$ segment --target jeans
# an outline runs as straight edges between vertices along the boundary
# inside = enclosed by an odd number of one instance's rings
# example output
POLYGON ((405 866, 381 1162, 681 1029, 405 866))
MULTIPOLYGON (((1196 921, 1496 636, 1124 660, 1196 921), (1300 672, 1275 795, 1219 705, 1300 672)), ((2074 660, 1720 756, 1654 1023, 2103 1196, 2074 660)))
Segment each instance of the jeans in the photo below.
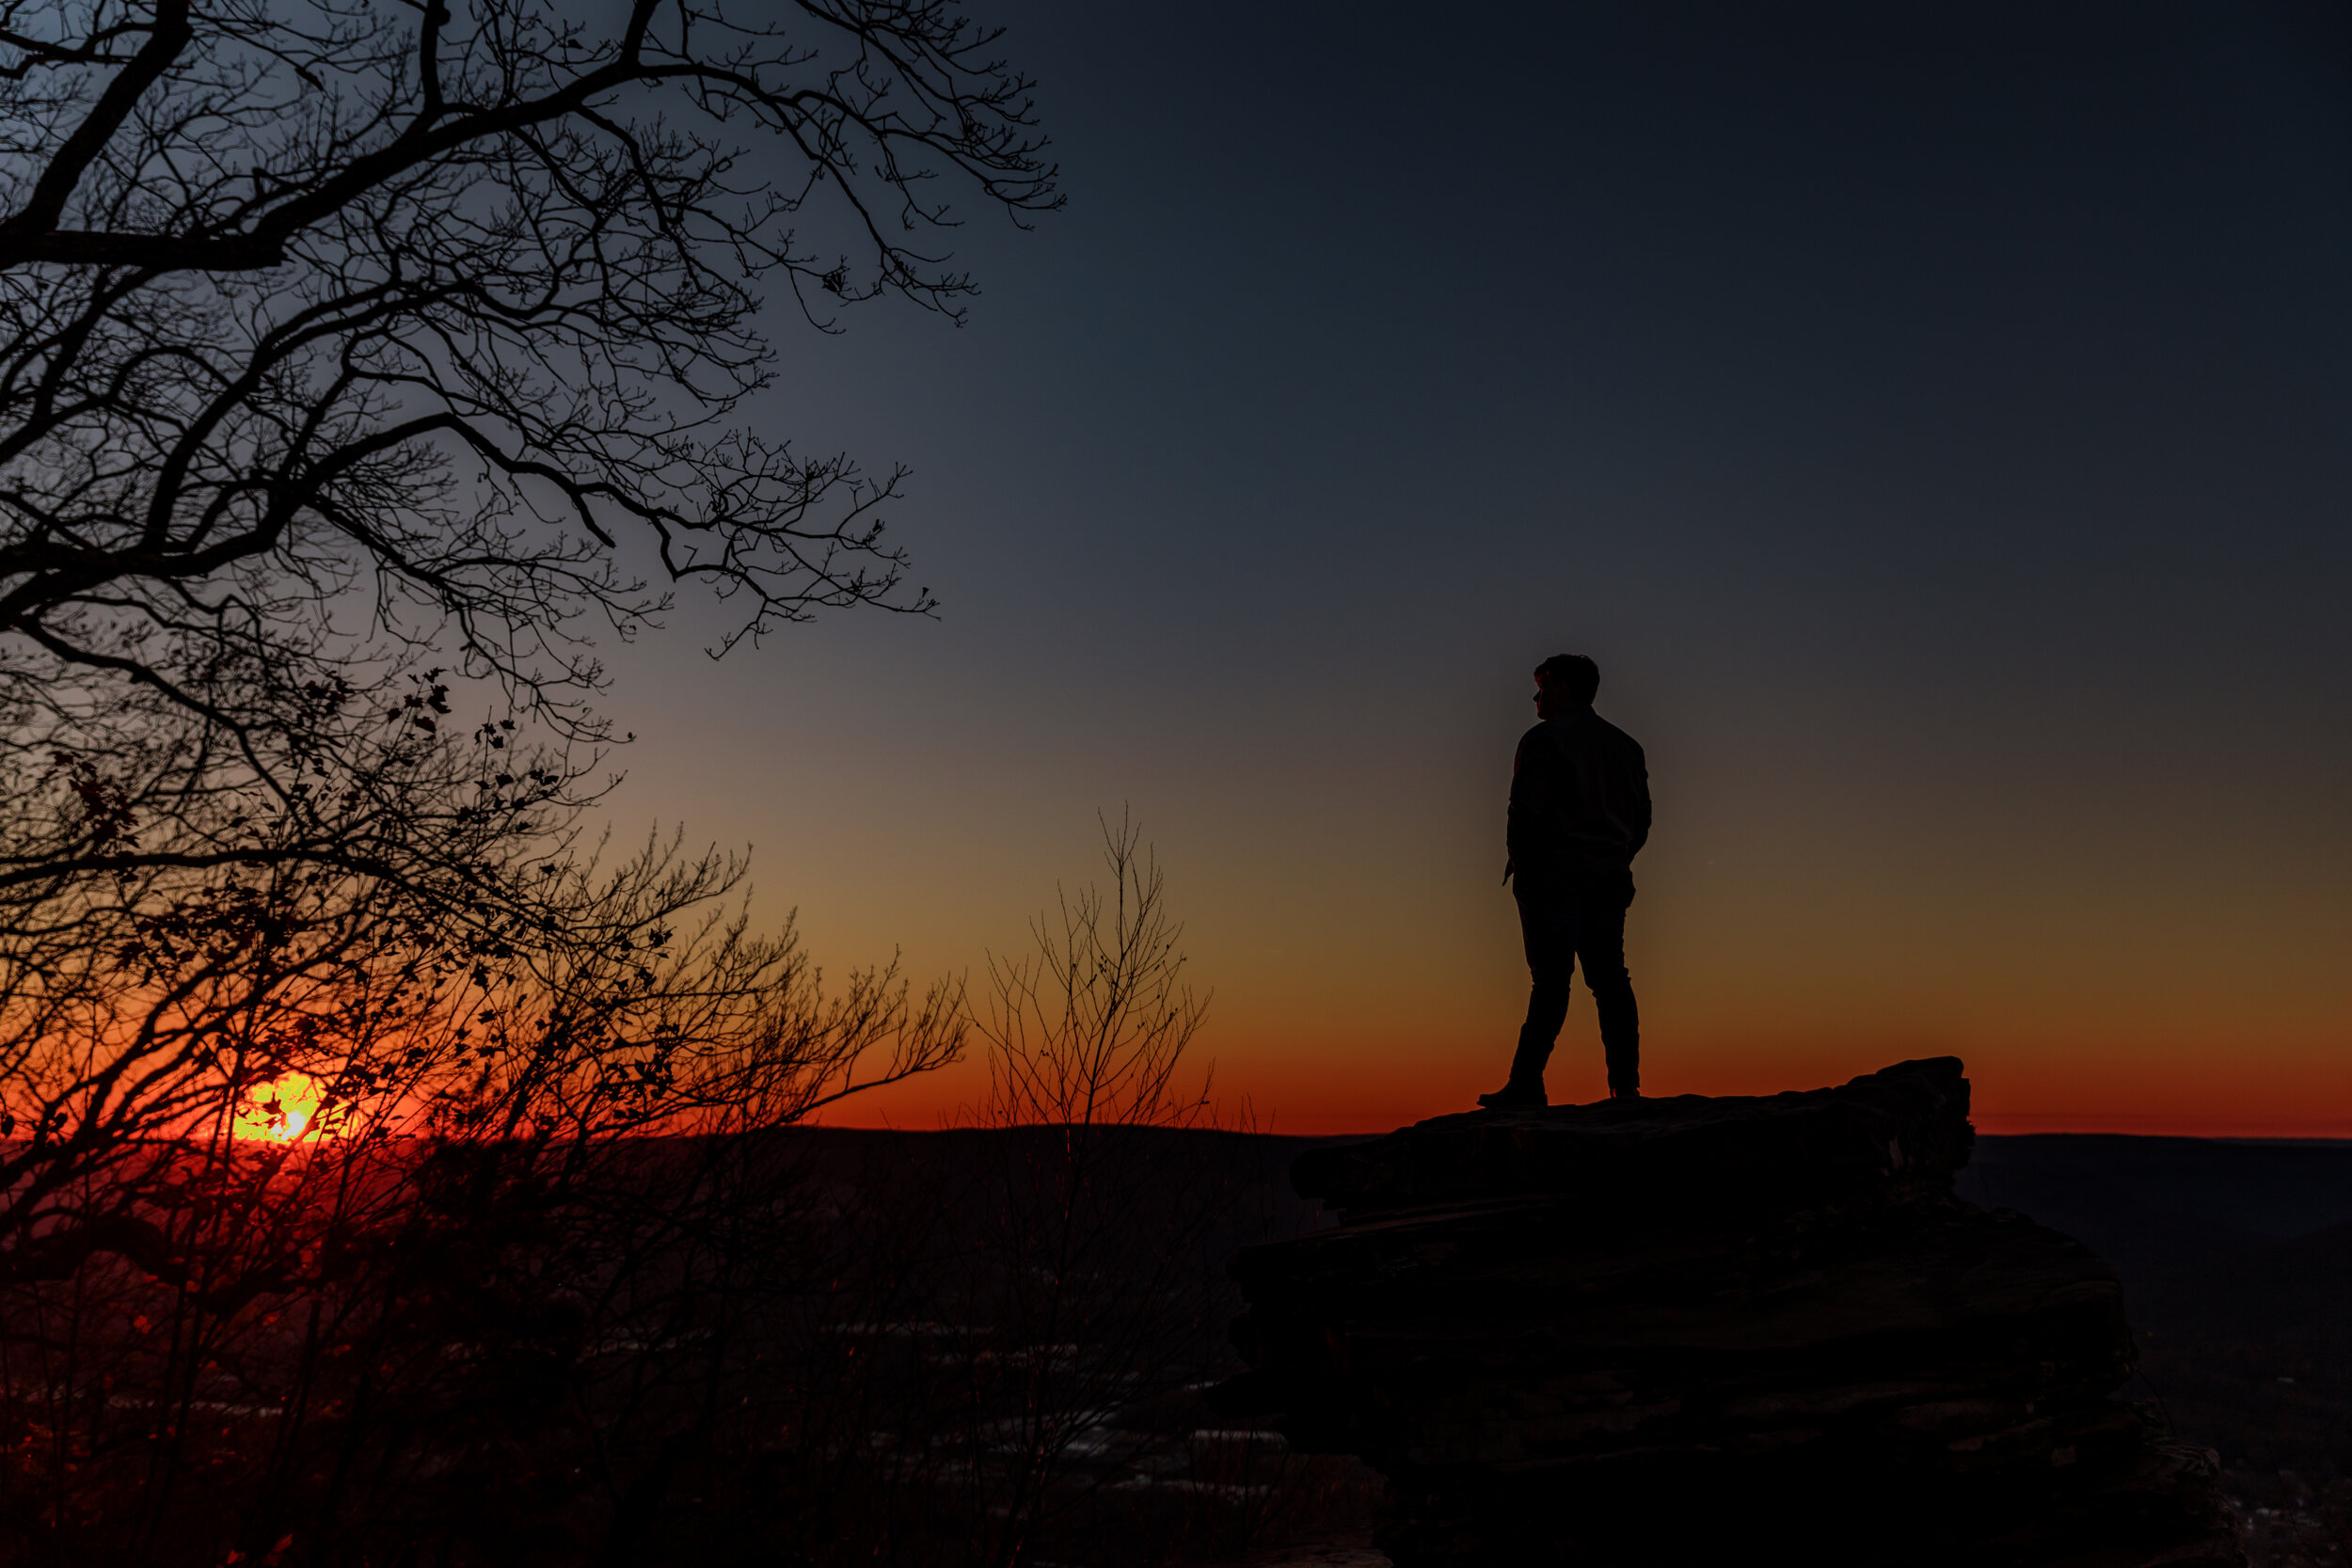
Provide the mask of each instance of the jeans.
POLYGON ((1639 1090, 1638 1011, 1623 952, 1624 925, 1634 894, 1630 875, 1568 876, 1520 873, 1514 881, 1533 987, 1511 1072, 1513 1085, 1538 1087, 1569 1005, 1571 978, 1580 960, 1596 1004, 1612 1094, 1639 1090))

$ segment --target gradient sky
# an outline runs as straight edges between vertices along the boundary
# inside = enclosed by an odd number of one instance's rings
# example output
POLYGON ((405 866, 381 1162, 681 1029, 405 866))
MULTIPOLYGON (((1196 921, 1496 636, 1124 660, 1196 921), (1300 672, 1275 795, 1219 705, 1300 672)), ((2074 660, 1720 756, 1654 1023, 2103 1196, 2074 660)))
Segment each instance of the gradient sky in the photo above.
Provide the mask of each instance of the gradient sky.
MULTIPOLYGON (((979 212, 958 244, 986 289, 961 331, 907 308, 866 307, 833 340, 775 321, 787 373, 758 420, 807 447, 915 469, 893 526, 944 606, 937 619, 837 615, 709 663, 719 613, 687 603, 663 636, 614 654, 613 714, 638 732, 614 818, 754 847, 761 910, 797 909, 809 944, 834 970, 902 953, 918 977, 1020 948, 1028 915, 1093 871, 1097 810, 1130 807, 1157 848, 1212 1019, 1197 1049, 1276 1131, 1371 1130, 1459 1107, 1501 1080, 1526 988, 1502 863, 1502 795, 1536 660, 1581 650, 1603 666, 1599 709, 1647 746, 1659 816, 1629 929, 1650 1092, 1754 1092, 1826 1084, 1914 1054, 1964 1055, 1983 1128, 2352 1135, 2352 11, 2322 3, 1534 5, 1465 13, 1359 5, 1059 6, 973 0, 1039 86, 1071 204, 1026 235, 979 212)), ((843 1119, 929 1126, 976 1091, 971 1069, 856 1103, 843 1119)), ((1600 1053, 1581 987, 1550 1076, 1555 1101, 1601 1092, 1600 1053)))

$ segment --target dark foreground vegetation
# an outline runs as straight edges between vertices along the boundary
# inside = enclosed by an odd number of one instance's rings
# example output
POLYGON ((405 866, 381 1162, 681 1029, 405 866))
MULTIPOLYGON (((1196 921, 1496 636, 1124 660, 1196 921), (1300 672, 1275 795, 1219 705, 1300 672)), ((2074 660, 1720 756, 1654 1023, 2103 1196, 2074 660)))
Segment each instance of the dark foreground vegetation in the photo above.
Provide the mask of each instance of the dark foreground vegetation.
POLYGON ((0 1556, 11 1561, 445 1563, 1201 1561, 1349 1528, 1367 1513, 1369 1480, 1350 1465, 1293 1457, 1271 1433, 1211 1416, 1200 1391, 1233 1367, 1224 1330, 1235 1305, 1222 1267, 1232 1247, 1313 1223, 1281 1179, 1295 1141, 1180 1130, 1028 1128, 906 1134, 784 1131, 723 1150, 711 1139, 645 1138, 608 1148, 563 1192, 516 1176, 499 1148, 393 1148, 364 1192, 334 1150, 264 1154, 269 1170, 234 1191, 193 1166, 155 1197, 156 1256, 99 1261, 6 1291, 8 1472, 0 1481, 0 1556), (229 1227, 261 1271, 206 1255, 205 1221, 229 1227))

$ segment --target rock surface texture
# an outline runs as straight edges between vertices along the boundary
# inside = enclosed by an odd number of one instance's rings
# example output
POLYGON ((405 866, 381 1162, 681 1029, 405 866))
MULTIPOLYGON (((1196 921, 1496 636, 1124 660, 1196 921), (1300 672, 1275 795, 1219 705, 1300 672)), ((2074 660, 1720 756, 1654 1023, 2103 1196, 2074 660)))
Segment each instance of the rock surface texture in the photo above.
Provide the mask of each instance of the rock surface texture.
POLYGON ((1296 1448, 1360 1455, 1391 1480, 1392 1505, 1379 1543, 1399 1567, 1667 1562, 2009 1565, 2238 1564, 2210 1458, 2173 1440, 2154 1412, 2116 1399, 2134 1364, 2120 1285, 2100 1259, 2066 1235, 1951 1196, 1974 1138, 1961 1061, 1907 1062, 1835 1088, 1758 1098, 1685 1097, 1442 1117, 1365 1143, 1311 1148, 1292 1167, 1295 1186, 1342 1215, 1338 1227, 1238 1253, 1232 1267, 1249 1305, 1233 1336, 1250 1369, 1216 1391, 1229 1413, 1270 1416, 1296 1448))

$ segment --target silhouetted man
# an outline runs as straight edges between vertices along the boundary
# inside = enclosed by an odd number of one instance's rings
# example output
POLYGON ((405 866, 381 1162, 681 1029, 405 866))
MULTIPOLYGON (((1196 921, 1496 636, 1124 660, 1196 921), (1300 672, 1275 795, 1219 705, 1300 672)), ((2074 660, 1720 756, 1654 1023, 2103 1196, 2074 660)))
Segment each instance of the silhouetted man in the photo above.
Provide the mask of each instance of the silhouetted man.
POLYGON ((1624 923, 1634 891, 1629 864, 1649 835, 1651 809, 1644 753, 1637 742, 1593 712, 1599 670, 1588 657, 1560 654, 1535 669, 1537 722, 1518 744, 1510 798, 1505 879, 1514 883, 1533 988, 1506 1086, 1479 1100, 1495 1108, 1545 1105, 1543 1073, 1568 1008, 1571 976, 1580 960, 1596 1003, 1613 1097, 1639 1095, 1638 1011, 1623 956, 1624 923))

